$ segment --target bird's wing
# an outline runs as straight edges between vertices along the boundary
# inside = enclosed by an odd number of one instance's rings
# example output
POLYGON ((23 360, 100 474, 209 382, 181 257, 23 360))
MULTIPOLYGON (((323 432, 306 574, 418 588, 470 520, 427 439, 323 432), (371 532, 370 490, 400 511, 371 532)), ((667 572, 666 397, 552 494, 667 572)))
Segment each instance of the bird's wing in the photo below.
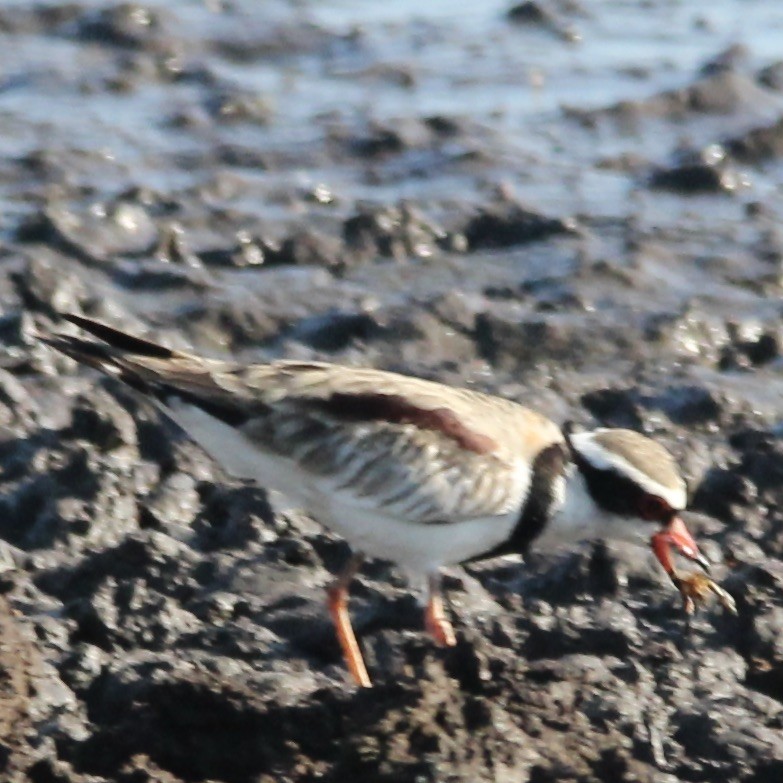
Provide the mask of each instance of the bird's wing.
POLYGON ((163 348, 80 317, 70 319, 99 339, 102 344, 62 335, 49 342, 73 357, 112 374, 166 403, 175 396, 238 430, 259 451, 289 460, 317 487, 340 495, 344 503, 424 524, 506 515, 520 508, 530 485, 532 460, 541 448, 562 439, 559 429, 544 417, 506 400, 393 373, 321 363, 283 362, 249 366, 208 360, 163 348))

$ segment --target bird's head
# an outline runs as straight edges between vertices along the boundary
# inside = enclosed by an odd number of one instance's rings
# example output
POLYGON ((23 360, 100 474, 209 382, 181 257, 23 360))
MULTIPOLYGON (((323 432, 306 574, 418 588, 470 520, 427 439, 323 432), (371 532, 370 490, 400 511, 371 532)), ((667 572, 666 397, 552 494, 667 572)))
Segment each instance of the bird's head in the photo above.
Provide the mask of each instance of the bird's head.
POLYGON ((594 509, 593 517, 601 520, 601 534, 624 540, 647 540, 665 571, 674 578, 674 568, 671 555, 671 547, 708 570, 710 562, 702 555, 680 516, 687 503, 687 488, 674 459, 668 451, 655 441, 630 429, 601 429, 577 433, 566 430, 566 437, 576 469, 594 509))

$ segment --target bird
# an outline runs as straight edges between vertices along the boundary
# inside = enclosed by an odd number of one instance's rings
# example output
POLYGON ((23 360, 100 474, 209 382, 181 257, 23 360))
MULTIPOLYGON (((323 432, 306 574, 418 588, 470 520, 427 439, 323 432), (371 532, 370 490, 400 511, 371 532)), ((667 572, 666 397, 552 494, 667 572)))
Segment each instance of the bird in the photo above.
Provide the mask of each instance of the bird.
POLYGON ((708 572, 709 565, 680 516, 687 503, 686 484, 672 455, 657 441, 630 429, 606 428, 578 431, 571 425, 562 427, 531 409, 501 397, 382 370, 311 361, 281 360, 260 364, 245 364, 201 357, 145 340, 83 315, 63 314, 64 319, 88 334, 88 338, 60 331, 41 337, 50 346, 154 399, 164 411, 232 477, 253 481, 284 494, 349 543, 352 553, 345 567, 327 587, 327 605, 348 670, 357 685, 370 688, 371 680, 348 613, 349 586, 367 555, 396 563, 424 586, 424 625, 439 646, 455 646, 456 636, 446 611, 441 586, 441 568, 512 554, 526 554, 532 545, 559 546, 595 538, 646 542, 679 591, 688 613, 711 592, 716 594, 727 609, 734 610, 732 597, 700 571, 683 576, 675 568, 672 549, 708 572))

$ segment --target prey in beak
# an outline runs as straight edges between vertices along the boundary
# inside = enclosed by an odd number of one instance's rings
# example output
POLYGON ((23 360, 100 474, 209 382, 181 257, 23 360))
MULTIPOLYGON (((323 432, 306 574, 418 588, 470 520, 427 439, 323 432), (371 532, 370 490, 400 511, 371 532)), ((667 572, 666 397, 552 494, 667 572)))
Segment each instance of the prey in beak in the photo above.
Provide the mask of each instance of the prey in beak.
POLYGON ((704 573, 710 571, 710 562, 699 550, 693 538, 680 517, 675 515, 662 529, 651 537, 651 546, 656 557, 680 593, 687 614, 692 614, 698 604, 704 602, 710 593, 714 594, 725 609, 733 614, 737 613, 735 601, 731 596, 704 573), (698 564, 703 570, 680 576, 675 569, 672 557, 672 548, 688 559, 698 564))

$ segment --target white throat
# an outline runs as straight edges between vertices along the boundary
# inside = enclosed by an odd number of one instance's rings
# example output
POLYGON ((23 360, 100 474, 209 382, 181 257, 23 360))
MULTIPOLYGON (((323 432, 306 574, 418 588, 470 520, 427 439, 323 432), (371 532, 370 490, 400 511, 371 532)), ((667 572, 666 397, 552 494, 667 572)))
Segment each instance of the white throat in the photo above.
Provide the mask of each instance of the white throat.
POLYGON ((591 539, 609 539, 629 541, 636 543, 644 541, 649 532, 645 525, 638 520, 627 518, 605 511, 598 506, 590 494, 582 473, 573 465, 568 468, 563 499, 539 538, 534 541, 533 548, 544 550, 591 539))

